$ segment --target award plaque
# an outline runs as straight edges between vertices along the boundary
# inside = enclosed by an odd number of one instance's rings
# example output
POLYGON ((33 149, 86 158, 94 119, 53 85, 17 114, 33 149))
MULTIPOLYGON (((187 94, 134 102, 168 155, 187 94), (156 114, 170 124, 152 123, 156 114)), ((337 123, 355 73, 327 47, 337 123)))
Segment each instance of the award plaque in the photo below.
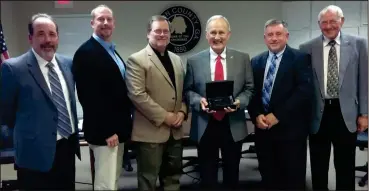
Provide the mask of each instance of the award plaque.
POLYGON ((214 81, 206 83, 206 97, 208 104, 209 111, 210 110, 218 111, 223 109, 229 107, 233 109, 236 109, 236 105, 234 105, 233 88, 234 81, 225 80, 223 81, 214 81))

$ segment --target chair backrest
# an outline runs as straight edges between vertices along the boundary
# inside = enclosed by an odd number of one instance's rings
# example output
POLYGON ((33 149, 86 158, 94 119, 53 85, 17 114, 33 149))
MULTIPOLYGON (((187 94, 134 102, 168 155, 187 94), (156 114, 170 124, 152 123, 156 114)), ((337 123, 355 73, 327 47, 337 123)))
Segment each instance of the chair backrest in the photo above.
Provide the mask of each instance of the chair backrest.
POLYGON ((14 159, 15 153, 13 142, 13 129, 11 129, 4 125, 3 125, 1 126, 0 127, 0 164, 9 164, 14 163, 14 159))
POLYGON ((368 146, 368 131, 363 131, 365 132, 359 132, 357 135, 357 146, 363 147, 367 148, 368 146))
POLYGON ((186 137, 190 135, 191 123, 191 113, 192 112, 188 113, 188 118, 187 120, 183 122, 182 127, 183 125, 184 136, 186 137))

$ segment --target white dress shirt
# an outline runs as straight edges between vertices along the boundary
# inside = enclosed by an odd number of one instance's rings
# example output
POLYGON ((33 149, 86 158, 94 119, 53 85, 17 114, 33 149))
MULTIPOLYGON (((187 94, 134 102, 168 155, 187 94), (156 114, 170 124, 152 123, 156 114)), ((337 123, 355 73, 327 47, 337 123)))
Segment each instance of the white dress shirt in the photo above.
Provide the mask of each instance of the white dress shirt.
MULTIPOLYGON (((328 44, 330 41, 328 38, 323 35, 324 36, 323 45, 323 54, 324 74, 324 90, 325 98, 330 98, 330 97, 327 92, 327 85, 328 67, 328 62, 329 52, 331 48, 332 47, 328 44)), ((339 72, 340 60, 340 44, 341 46, 340 37, 340 32, 335 39, 336 43, 335 45, 337 57, 338 70, 339 72)))
MULTIPOLYGON (((73 120, 74 120, 71 114, 71 104, 68 94, 69 96, 69 92, 67 87, 66 82, 57 62, 54 55, 53 59, 51 61, 54 65, 54 69, 56 72, 59 78, 63 91, 64 96, 66 103, 67 108, 69 116, 71 122, 72 132, 73 133, 75 132, 73 120)), ((48 75, 49 68, 46 66, 49 62, 44 59, 35 52, 33 48, 32 50, 37 60, 39 66, 47 85, 48 85, 50 93, 52 94, 49 80, 48 75)), ((62 138, 58 131, 57 134, 57 140, 58 140, 62 138)))
MULTIPOLYGON (((214 81, 215 73, 216 59, 218 56, 218 54, 211 49, 213 48, 210 48, 210 62, 211 80, 214 81)), ((227 74, 226 61, 226 47, 223 52, 220 55, 222 59, 221 58, 221 62, 223 67, 224 76, 224 80, 228 79, 227 78, 227 74)))

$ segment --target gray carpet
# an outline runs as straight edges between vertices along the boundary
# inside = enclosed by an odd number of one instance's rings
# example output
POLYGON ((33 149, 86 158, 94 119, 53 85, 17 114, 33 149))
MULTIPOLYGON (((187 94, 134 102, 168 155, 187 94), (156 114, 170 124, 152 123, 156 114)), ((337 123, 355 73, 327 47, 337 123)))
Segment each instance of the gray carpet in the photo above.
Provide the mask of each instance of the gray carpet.
MULTIPOLYGON (((257 168, 258 163, 255 154, 245 154, 241 160, 240 165, 240 182, 241 186, 244 190, 248 190, 257 189, 261 178, 257 168)), ((76 183, 76 188, 79 190, 86 190, 92 189, 92 185, 88 185, 91 181, 90 166, 88 148, 86 147, 82 147, 82 161, 77 160, 76 167, 76 183)), ((123 171, 119 181, 119 186, 120 190, 136 190, 137 186, 136 171, 136 165, 135 160, 132 160, 133 172, 127 172, 123 171)), ((197 182, 196 178, 198 175, 194 173, 186 175, 182 175, 181 180, 182 190, 195 190, 197 187, 197 182)), ((1 180, 16 179, 16 174, 13 169, 13 165, 1 165, 1 180)), ((357 166, 365 164, 368 158, 367 154, 367 150, 361 151, 357 148, 357 157, 356 162, 357 166)), ((331 164, 329 174, 329 188, 334 191, 335 188, 335 173, 333 165, 333 155, 331 158, 331 164)), ((311 191, 311 179, 309 157, 307 163, 307 189, 311 191)), ((184 156, 196 156, 197 154, 195 149, 186 149, 184 152, 184 156)), ((360 172, 356 172, 357 182, 359 181, 360 177, 366 173, 360 172)), ((360 187, 357 184, 356 189, 359 190, 368 190, 368 186, 360 187)), ((222 177, 222 173, 220 168, 219 173, 219 180, 221 183, 222 177)), ((248 148, 250 144, 244 144, 244 149, 248 148)), ((186 171, 192 169, 185 169, 186 171)))

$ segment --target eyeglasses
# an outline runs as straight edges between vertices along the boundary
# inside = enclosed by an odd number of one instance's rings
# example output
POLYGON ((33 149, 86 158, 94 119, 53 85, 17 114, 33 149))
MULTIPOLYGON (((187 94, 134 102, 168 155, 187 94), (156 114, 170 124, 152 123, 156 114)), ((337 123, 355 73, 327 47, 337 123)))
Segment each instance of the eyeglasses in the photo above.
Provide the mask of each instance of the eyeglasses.
POLYGON ((164 34, 166 35, 170 33, 171 32, 167 29, 156 29, 151 31, 155 32, 154 33, 159 35, 164 34))
POLYGON ((331 20, 329 21, 319 21, 320 24, 325 26, 329 24, 332 25, 336 25, 340 22, 337 20, 331 20))

